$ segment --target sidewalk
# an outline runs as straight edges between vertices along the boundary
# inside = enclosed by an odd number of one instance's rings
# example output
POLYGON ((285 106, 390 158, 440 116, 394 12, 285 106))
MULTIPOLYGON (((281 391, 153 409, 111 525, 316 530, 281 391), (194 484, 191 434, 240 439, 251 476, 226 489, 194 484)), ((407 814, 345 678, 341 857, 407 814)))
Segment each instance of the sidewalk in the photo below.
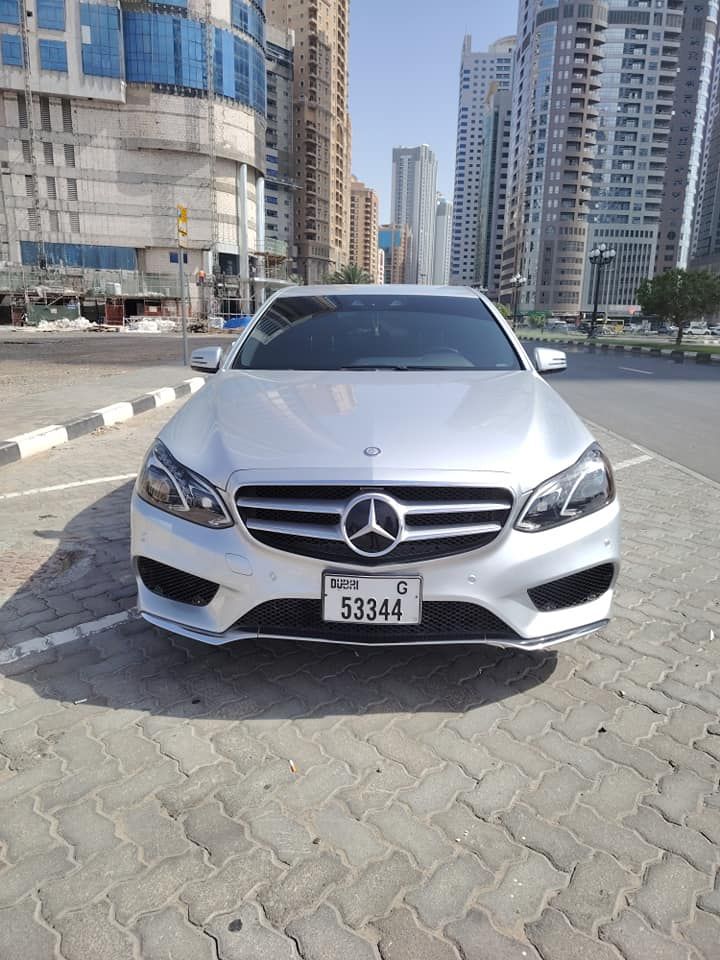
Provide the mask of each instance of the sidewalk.
POLYGON ((62 424, 74 420, 100 408, 116 403, 130 401, 139 396, 166 387, 173 387, 195 375, 188 367, 178 364, 173 366, 159 365, 119 371, 96 379, 86 379, 81 373, 77 380, 45 390, 35 390, 31 385, 22 400, 5 405, 0 413, 0 441, 55 424, 62 424))
POLYGON ((189 367, 172 366, 152 366, 105 375, 100 379, 86 381, 82 379, 33 394, 30 387, 26 395, 5 405, 5 412, 0 422, 0 467, 48 450, 104 427, 108 427, 197 392, 205 382, 205 376, 192 375, 189 367))

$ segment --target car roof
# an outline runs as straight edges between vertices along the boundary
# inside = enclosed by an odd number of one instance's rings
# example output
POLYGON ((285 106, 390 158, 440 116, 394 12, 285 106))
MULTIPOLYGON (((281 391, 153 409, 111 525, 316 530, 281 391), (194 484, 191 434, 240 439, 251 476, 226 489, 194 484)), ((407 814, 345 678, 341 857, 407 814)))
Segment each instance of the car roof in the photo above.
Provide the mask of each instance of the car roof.
POLYGON ((479 298, 479 293, 470 287, 462 286, 442 286, 399 284, 360 284, 354 285, 327 284, 323 285, 296 286, 283 288, 276 295, 281 298, 297 296, 326 296, 334 294, 357 295, 380 294, 410 296, 437 296, 457 298, 479 298))

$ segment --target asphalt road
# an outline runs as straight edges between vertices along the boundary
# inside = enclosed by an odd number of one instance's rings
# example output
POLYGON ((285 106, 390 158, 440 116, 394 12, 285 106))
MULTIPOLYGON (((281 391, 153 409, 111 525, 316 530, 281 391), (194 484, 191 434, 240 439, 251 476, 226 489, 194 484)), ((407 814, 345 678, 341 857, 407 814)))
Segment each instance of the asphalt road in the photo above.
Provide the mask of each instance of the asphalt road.
MULTIPOLYGON (((679 365, 670 359, 611 352, 591 354, 568 346, 568 370, 550 381, 567 402, 583 417, 690 468, 720 483, 720 370, 687 361, 679 365)), ((527 341, 523 345, 530 351, 536 346, 553 346, 546 343, 527 341)))

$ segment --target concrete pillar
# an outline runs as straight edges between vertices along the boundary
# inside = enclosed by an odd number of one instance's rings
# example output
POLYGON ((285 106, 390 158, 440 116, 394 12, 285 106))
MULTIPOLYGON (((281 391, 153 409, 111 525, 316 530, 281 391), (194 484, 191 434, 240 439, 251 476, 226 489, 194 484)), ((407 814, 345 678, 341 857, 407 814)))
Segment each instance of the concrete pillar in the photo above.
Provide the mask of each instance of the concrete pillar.
POLYGON ((236 166, 236 192, 237 214, 237 242, 239 266, 238 273, 242 280, 241 288, 243 301, 246 309, 249 302, 249 273, 248 220, 247 171, 247 164, 243 163, 236 166))
MULTIPOLYGON (((256 179, 256 251, 258 253, 257 278, 265 277, 265 178, 258 175, 256 179)), ((260 283, 256 285, 256 297, 258 306, 263 303, 266 295, 266 289, 264 284, 260 283)))

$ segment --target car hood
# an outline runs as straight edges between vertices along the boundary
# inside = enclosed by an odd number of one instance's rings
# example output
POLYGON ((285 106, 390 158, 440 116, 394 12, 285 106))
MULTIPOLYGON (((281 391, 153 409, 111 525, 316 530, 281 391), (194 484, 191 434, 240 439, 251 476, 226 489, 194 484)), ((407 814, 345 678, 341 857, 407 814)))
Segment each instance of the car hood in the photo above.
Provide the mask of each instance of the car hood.
POLYGON ((254 372, 229 370, 216 375, 176 414, 159 435, 177 459, 224 489, 236 470, 255 481, 265 472, 288 471, 288 480, 315 472, 337 483, 340 476, 349 482, 440 471, 509 474, 516 490, 528 490, 575 461, 593 438, 565 402, 534 371, 460 371, 416 372, 404 371, 254 372), (379 448, 380 452, 370 457, 366 448, 379 448))

